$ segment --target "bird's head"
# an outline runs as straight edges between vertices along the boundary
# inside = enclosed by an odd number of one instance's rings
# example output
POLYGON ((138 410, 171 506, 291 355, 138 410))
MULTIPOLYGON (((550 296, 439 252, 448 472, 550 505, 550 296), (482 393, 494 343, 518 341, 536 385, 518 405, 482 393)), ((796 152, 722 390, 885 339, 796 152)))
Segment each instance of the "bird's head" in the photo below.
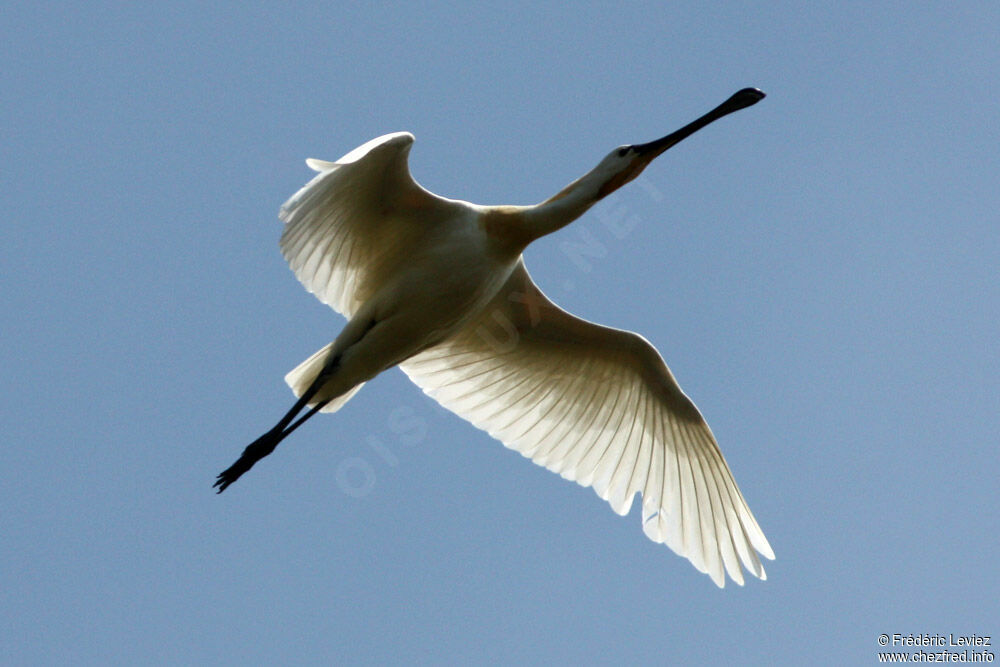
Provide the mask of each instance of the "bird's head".
POLYGON ((627 145, 620 146, 611 151, 597 166, 593 171, 594 175, 601 183, 596 194, 597 199, 604 198, 627 183, 635 179, 655 157, 647 152, 643 153, 638 148, 647 144, 627 145))
POLYGON ((619 146, 612 151, 592 170, 537 206, 529 207, 525 218, 526 224, 525 243, 561 228, 576 219, 598 201, 634 179, 658 156, 688 136, 712 122, 728 114, 752 105, 764 98, 764 93, 754 88, 746 88, 737 92, 713 110, 674 132, 652 142, 619 146))
POLYGON ((691 134, 712 122, 730 113, 754 105, 766 96, 763 92, 754 88, 746 88, 737 92, 720 105, 708 113, 678 130, 652 142, 619 146, 608 154, 591 173, 600 183, 597 192, 597 199, 603 198, 634 179, 659 155, 691 134))

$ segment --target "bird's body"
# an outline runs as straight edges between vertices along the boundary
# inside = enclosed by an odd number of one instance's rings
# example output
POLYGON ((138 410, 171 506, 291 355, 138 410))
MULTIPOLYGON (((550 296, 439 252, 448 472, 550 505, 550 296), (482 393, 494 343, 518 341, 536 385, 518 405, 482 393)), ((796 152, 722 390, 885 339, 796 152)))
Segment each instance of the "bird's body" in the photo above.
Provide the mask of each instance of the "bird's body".
POLYGON ((340 336, 285 376, 299 400, 275 427, 249 446, 237 462, 220 475, 216 484, 221 492, 315 412, 338 410, 368 379, 396 365, 439 402, 545 467, 594 490, 620 513, 626 514, 637 491, 643 496, 643 529, 652 540, 666 543, 722 585, 725 572, 742 584, 740 562, 759 578, 765 575, 756 552, 773 559, 773 553, 740 494, 710 430, 693 403, 685 396, 655 349, 639 335, 597 325, 567 314, 546 298, 529 277, 520 254, 530 242, 575 220, 594 203, 633 178, 660 153, 713 120, 758 101, 764 94, 747 88, 701 118, 659 141, 615 149, 592 171, 536 206, 480 206, 431 194, 412 180, 406 161, 414 137, 401 132, 373 139, 335 162, 307 161, 319 174, 282 206, 282 251, 298 279, 322 301, 349 318, 340 336))

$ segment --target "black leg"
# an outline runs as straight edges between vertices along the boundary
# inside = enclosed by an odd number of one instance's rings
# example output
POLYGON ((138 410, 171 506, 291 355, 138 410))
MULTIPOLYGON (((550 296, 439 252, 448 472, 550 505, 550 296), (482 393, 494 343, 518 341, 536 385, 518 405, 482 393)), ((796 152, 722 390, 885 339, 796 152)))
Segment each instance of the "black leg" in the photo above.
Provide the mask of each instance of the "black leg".
POLYGON ((218 488, 217 493, 221 493, 254 465, 258 461, 271 453, 286 434, 279 430, 272 429, 247 446, 242 454, 236 462, 217 476, 217 479, 213 486, 218 488))
MULTIPOLYGON (((218 488, 217 493, 221 493, 254 465, 258 461, 272 453, 278 444, 302 424, 324 407, 330 400, 323 401, 312 408, 296 422, 292 423, 295 418, 307 404, 329 377, 329 372, 325 369, 280 421, 270 430, 246 447, 244 451, 236 462, 217 476, 217 480, 212 486, 218 488)), ((335 362, 329 366, 331 370, 337 366, 335 362)))

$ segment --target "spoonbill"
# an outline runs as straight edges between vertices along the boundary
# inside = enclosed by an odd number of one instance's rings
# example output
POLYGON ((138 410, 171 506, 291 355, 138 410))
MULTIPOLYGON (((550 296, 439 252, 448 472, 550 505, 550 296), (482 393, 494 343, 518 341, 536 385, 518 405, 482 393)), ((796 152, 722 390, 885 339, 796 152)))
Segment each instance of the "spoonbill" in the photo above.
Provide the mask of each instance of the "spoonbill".
POLYGON ((415 137, 406 132, 387 134, 363 144, 335 162, 306 160, 318 174, 284 204, 279 217, 286 223, 279 247, 302 286, 349 320, 337 338, 293 369, 285 378, 298 400, 273 428, 254 441, 213 484, 222 492, 316 412, 336 412, 371 378, 396 364, 423 390, 447 408, 553 472, 595 490, 620 516, 629 513, 635 493, 641 493, 643 531, 653 541, 666 544, 723 587, 726 575, 743 585, 742 565, 760 579, 767 578, 757 553, 773 560, 774 553, 748 507, 704 418, 680 387, 654 347, 639 334, 602 326, 573 316, 552 303, 531 280, 521 254, 529 243, 573 222, 598 201, 637 177, 657 156, 706 125, 763 99, 764 92, 748 87, 681 129, 652 142, 615 147, 595 168, 543 202, 530 206, 483 206, 433 195, 413 180, 406 161, 415 137))

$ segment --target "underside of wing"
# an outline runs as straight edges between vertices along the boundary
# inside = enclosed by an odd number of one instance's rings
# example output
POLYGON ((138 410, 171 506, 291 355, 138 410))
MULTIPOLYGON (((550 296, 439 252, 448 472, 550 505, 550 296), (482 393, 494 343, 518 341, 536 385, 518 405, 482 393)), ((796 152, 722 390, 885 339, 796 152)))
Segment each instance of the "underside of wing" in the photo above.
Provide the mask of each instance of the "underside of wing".
POLYGON ((322 301, 347 317, 351 317, 362 304, 375 293, 388 276, 394 275, 426 231, 423 227, 441 217, 428 214, 447 205, 447 201, 426 191, 413 180, 409 172, 407 157, 414 136, 402 132, 378 137, 355 149, 334 163, 310 159, 307 164, 319 173, 282 206, 280 217, 286 224, 280 243, 282 252, 299 281, 322 301))
POLYGON ((481 316, 447 341, 404 362, 401 366, 408 376, 441 404, 539 464, 584 486, 590 486, 620 514, 627 514, 637 491, 642 497, 642 527, 651 540, 669 545, 722 587, 726 571, 735 582, 744 583, 740 563, 758 578, 766 577, 757 552, 773 560, 773 552, 741 494, 707 424, 691 401, 685 396, 655 349, 639 335, 590 323, 561 310, 540 292, 521 263, 481 316))

